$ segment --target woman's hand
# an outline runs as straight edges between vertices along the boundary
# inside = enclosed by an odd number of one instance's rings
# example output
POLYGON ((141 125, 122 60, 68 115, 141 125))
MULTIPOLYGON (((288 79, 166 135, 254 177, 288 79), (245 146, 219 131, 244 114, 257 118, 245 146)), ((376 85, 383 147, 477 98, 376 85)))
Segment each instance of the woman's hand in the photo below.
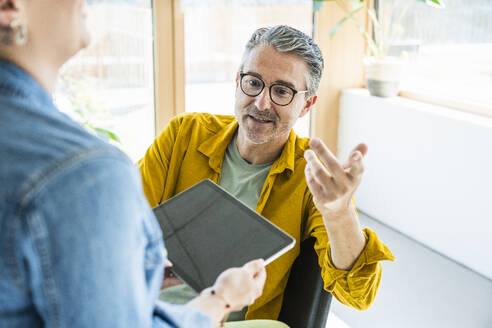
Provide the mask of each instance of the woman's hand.
POLYGON ((263 259, 251 261, 239 268, 231 268, 226 270, 220 274, 212 288, 214 290, 215 294, 222 298, 230 307, 230 311, 239 311, 244 307, 252 304, 262 293, 266 277, 266 272, 263 259))
POLYGON ((214 325, 218 324, 221 319, 228 313, 241 310, 244 307, 252 304, 262 293, 266 277, 265 263, 261 258, 247 263, 241 267, 228 269, 221 273, 213 286, 202 291, 200 295, 188 303, 189 306, 199 309, 210 316, 214 325))

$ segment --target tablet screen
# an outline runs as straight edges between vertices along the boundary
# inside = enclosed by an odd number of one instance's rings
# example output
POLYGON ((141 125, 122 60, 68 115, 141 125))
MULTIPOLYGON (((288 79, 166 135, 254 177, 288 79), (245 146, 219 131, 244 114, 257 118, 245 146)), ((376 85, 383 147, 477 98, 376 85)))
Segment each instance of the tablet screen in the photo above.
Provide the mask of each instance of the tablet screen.
POLYGON ((198 292, 212 285, 220 273, 229 267, 238 267, 253 259, 262 258, 268 263, 293 247, 295 243, 294 239, 216 184, 209 180, 204 180, 153 209, 161 227, 169 258, 173 265, 173 271, 185 282, 198 292))

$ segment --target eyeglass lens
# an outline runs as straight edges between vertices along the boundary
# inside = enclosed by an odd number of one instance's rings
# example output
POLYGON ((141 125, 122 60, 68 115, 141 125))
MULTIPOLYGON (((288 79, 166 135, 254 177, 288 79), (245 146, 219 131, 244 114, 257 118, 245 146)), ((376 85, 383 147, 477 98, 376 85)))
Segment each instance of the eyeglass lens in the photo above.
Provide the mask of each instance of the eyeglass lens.
MULTIPOLYGON (((254 97, 259 95, 262 91, 265 85, 263 81, 257 77, 253 76, 254 75, 244 74, 241 80, 241 88, 246 95, 254 97)), ((294 91, 287 87, 279 84, 275 84, 270 87, 270 94, 271 100, 275 103, 279 105, 285 105, 289 104, 294 96, 294 91)))

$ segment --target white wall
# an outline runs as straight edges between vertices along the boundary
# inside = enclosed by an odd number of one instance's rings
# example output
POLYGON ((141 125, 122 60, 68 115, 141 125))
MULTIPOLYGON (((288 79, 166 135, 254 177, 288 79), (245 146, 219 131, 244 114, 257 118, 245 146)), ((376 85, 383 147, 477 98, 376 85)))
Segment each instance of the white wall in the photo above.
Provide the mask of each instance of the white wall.
POLYGON ((492 119, 465 113, 442 107, 425 104, 401 98, 386 99, 369 96, 366 89, 347 89, 341 94, 338 152, 340 158, 345 161, 349 152, 361 140, 369 145, 369 151, 365 159, 365 171, 363 180, 355 196, 357 206, 367 214, 485 276, 492 280, 492 119))

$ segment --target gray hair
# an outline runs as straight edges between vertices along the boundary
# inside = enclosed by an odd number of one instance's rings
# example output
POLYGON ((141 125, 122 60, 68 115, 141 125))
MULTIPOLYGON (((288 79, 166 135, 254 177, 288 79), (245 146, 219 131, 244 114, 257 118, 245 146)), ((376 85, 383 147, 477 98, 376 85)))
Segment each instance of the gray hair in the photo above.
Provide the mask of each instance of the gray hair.
POLYGON ((308 97, 316 93, 319 86, 324 65, 323 57, 319 48, 312 38, 297 29, 284 25, 279 25, 269 28, 260 28, 255 31, 246 45, 240 68, 242 70, 247 57, 253 48, 259 45, 271 45, 279 52, 283 53, 294 54, 300 57, 307 65, 309 69, 309 73, 306 78, 307 90, 306 96, 308 97))

